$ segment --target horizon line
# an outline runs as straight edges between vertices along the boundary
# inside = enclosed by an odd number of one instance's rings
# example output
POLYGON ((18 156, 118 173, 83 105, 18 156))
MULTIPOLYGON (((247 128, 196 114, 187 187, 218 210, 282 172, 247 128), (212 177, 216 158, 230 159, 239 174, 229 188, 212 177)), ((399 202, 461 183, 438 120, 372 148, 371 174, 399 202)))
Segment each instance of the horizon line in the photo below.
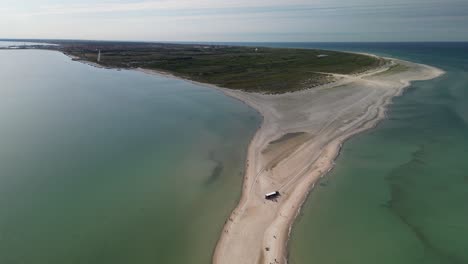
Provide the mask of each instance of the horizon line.
POLYGON ((468 40, 444 40, 436 41, 432 40, 424 41, 425 40, 419 41, 217 41, 205 40, 201 41, 187 40, 177 40, 179 41, 171 40, 117 40, 95 39, 88 39, 58 38, 0 38, 0 41, 20 41, 29 42, 52 41, 73 41, 106 42, 117 42, 140 43, 154 44, 161 43, 169 43, 178 44, 185 43, 190 44, 203 43, 201 44, 210 43, 468 43, 468 40))

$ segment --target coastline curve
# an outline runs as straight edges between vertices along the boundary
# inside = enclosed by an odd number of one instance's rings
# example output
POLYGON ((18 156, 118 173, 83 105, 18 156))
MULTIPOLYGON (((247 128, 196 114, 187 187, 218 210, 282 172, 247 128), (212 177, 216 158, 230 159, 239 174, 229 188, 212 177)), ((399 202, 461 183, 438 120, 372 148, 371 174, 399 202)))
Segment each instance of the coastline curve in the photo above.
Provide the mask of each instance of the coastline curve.
MULTIPOLYGON (((213 264, 246 263, 287 263, 287 247, 292 226, 304 203, 317 180, 326 175, 333 167, 342 145, 350 137, 374 127, 385 118, 385 112, 393 97, 401 95, 404 90, 412 81, 429 80, 443 75, 444 71, 433 67, 401 60, 386 58, 392 61, 392 65, 388 65, 357 75, 340 75, 337 82, 312 89, 279 95, 256 94, 230 90, 220 88, 226 95, 239 99, 259 112, 263 117, 262 124, 249 145, 241 199, 226 223, 213 255, 213 264), (314 135, 296 148, 289 156, 283 157, 275 168, 265 169, 267 163, 275 158, 262 153, 271 141, 279 140, 284 134, 305 132, 314 135), (263 197, 264 193, 278 190, 282 196, 275 202, 266 201, 263 197), (404 65, 405 70, 393 72, 394 65, 404 65)), ((285 148, 289 147, 286 141, 285 148)))

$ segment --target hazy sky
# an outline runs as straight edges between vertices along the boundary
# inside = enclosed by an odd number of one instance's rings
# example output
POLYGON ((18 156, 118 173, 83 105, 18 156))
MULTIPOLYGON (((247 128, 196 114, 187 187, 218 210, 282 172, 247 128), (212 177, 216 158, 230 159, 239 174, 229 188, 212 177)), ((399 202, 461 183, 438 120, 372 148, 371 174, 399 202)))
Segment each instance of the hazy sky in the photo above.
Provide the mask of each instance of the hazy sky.
POLYGON ((0 38, 58 38, 169 41, 336 41, 419 41, 468 40, 468 0, 300 0, 145 0, 0 0, 0 38))

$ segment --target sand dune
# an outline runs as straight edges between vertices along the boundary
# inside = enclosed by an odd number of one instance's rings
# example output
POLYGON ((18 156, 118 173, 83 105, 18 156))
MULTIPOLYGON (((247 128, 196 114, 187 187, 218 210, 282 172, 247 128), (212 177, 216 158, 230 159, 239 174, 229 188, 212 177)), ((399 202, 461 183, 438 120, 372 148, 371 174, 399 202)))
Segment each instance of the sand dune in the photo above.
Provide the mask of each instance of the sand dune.
POLYGON ((432 67, 399 60, 390 59, 392 64, 358 75, 335 75, 336 82, 324 86, 298 92, 278 95, 258 94, 222 89, 228 95, 243 101, 260 112, 264 118, 263 123, 250 144, 241 200, 226 223, 213 257, 213 264, 287 263, 287 244, 291 227, 303 203, 317 180, 331 170, 343 142, 353 135, 375 126, 385 115, 385 109, 393 97, 401 94, 411 81, 432 79, 443 74, 441 70, 432 67), (276 201, 265 200, 264 194, 272 191, 279 191, 281 195, 276 201))

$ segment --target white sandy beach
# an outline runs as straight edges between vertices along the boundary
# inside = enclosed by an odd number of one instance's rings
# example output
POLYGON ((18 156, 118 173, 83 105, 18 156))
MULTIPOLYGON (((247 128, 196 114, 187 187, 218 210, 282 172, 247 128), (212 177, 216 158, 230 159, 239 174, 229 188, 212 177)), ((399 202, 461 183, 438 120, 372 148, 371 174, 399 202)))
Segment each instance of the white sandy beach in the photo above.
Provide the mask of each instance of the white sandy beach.
POLYGON ((343 142, 351 136, 373 127, 385 116, 386 107, 394 96, 398 96, 411 81, 432 79, 442 75, 443 71, 432 67, 399 60, 392 59, 393 64, 397 63, 405 66, 401 71, 389 70, 389 65, 363 74, 350 76, 334 75, 339 80, 334 83, 303 91, 279 95, 267 95, 228 90, 223 90, 227 94, 241 100, 259 111, 264 117, 263 123, 250 144, 241 200, 227 221, 213 256, 213 264, 287 263, 287 244, 292 225, 301 207, 317 180, 331 170, 343 142), (275 202, 264 199, 265 193, 279 191, 281 195, 275 202))
MULTIPOLYGON (((392 98, 401 94, 411 81, 432 79, 444 74, 442 70, 429 66, 388 58, 392 63, 380 68, 357 75, 342 75, 334 74, 335 82, 307 90, 277 95, 250 93, 222 88, 212 85, 194 82, 198 84, 218 89, 227 95, 240 100, 257 110, 263 117, 263 123, 250 143, 247 156, 246 173, 244 177, 241 199, 226 222, 213 255, 213 263, 218 264, 287 263, 287 244, 292 226, 308 194, 313 188, 315 183, 332 169, 343 142, 352 136, 373 127, 385 117, 385 111, 392 98), (266 200, 264 194, 273 191, 280 191, 280 197, 273 201, 266 200), (405 66, 399 70, 390 69, 397 64, 405 66)), ((182 79, 165 72, 145 69, 136 69, 144 73, 167 76, 182 79)))

